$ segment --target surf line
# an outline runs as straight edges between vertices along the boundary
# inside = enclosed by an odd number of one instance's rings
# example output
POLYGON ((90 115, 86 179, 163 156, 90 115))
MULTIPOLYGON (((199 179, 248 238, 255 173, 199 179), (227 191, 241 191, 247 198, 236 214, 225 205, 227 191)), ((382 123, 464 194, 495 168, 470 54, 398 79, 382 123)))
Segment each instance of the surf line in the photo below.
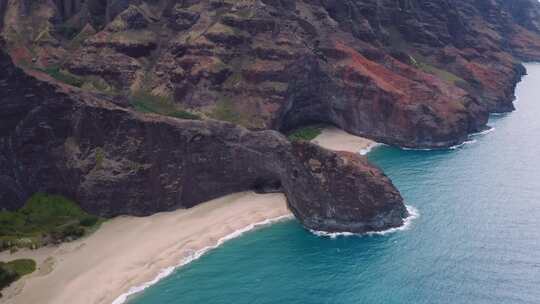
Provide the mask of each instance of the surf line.
POLYGON ((184 258, 179 264, 162 269, 154 279, 137 286, 131 287, 128 292, 122 294, 113 301, 112 304, 122 304, 126 302, 130 296, 140 292, 157 283, 161 280, 170 275, 177 269, 190 263, 198 259, 210 250, 215 249, 224 244, 225 242, 238 237, 249 231, 283 221, 293 219, 293 215, 291 214, 281 216, 254 223, 233 232, 221 238, 213 245, 207 246, 199 250, 195 251, 187 257, 184 258))
POLYGON ((409 216, 405 219, 403 224, 399 227, 392 228, 382 231, 377 231, 361 233, 345 232, 340 232, 334 233, 323 231, 310 230, 314 235, 321 237, 328 237, 333 239, 338 237, 353 236, 357 236, 361 237, 366 236, 377 236, 377 235, 381 236, 391 234, 400 231, 404 231, 410 229, 412 222, 420 216, 419 211, 414 207, 406 204, 406 208, 409 214, 409 216))

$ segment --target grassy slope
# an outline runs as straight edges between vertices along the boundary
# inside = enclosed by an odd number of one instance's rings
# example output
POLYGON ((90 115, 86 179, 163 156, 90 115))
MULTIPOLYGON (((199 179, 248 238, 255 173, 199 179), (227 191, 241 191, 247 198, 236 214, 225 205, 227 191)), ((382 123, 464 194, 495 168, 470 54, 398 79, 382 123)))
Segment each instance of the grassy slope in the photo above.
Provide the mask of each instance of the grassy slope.
POLYGON ((84 83, 84 82, 81 78, 61 69, 57 66, 54 66, 43 69, 37 69, 45 73, 59 81, 76 87, 81 87, 84 83))
POLYGON ((51 243, 55 243, 72 240, 82 236, 97 226, 100 222, 99 218, 88 214, 81 209, 77 204, 65 198, 60 196, 41 194, 36 194, 30 198, 24 207, 14 212, 6 211, 0 211, 0 250, 20 248, 36 248, 51 243))
POLYGON ((294 141, 298 141, 302 140, 306 141, 310 141, 317 137, 317 136, 321 134, 322 130, 322 127, 316 126, 306 126, 308 127, 303 127, 295 130, 288 135, 289 140, 294 141))
POLYGON ((137 111, 150 113, 154 113, 163 115, 170 116, 182 119, 186 119, 197 120, 201 118, 197 115, 181 109, 170 100, 165 97, 156 96, 146 92, 141 91, 133 94, 131 98, 131 102, 134 107, 137 111))

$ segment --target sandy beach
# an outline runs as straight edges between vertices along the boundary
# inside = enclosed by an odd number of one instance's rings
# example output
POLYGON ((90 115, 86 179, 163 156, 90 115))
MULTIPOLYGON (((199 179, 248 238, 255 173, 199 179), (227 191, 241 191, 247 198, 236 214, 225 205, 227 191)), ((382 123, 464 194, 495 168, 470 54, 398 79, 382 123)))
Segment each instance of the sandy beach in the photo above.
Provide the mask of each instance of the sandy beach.
POLYGON ((0 261, 7 261, 20 258, 33 258, 38 264, 38 270, 2 291, 4 295, 0 302, 14 304, 45 303, 98 304, 105 303, 109 304, 132 287, 153 280, 163 269, 180 263, 195 252, 207 246, 214 246, 219 239, 255 223, 289 214, 283 194, 268 194, 262 195, 248 192, 231 195, 202 204, 190 209, 158 214, 144 218, 128 217, 119 217, 106 222, 98 231, 86 238, 56 247, 49 247, 31 251, 21 251, 14 254, 0 253, 0 261))
POLYGON ((322 130, 321 134, 316 137, 312 142, 330 150, 345 151, 356 153, 365 154, 372 148, 378 144, 371 140, 353 135, 346 132, 340 129, 333 127, 327 127, 322 130))
MULTIPOLYGON (((207 202, 190 209, 157 214, 141 218, 124 216, 112 219, 106 222, 93 234, 83 239, 53 247, 42 248, 32 251, 26 250, 11 254, 6 252, 0 253, 0 261, 6 261, 22 258, 33 258, 38 264, 38 270, 32 274, 23 278, 2 291, 4 295, 0 302, 9 304, 48 303, 94 304, 111 303, 135 286, 140 286, 154 279, 165 269, 179 264, 203 248, 216 245, 220 239, 255 223, 290 215, 286 205, 286 197, 282 194, 257 194, 250 192, 231 195, 207 202)), ((377 143, 370 140, 355 136, 338 129, 330 127, 325 129, 313 142, 328 149, 355 152, 367 151, 377 143)))

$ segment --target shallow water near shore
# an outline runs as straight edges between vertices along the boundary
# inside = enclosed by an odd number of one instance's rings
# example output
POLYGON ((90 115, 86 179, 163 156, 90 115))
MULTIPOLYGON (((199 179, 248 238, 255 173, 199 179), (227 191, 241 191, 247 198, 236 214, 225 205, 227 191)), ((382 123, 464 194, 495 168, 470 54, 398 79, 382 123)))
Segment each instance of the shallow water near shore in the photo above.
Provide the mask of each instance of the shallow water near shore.
POLYGON ((131 297, 129 304, 202 303, 212 304, 283 303, 479 303, 540 303, 540 181, 540 65, 528 64, 528 75, 518 87, 517 112, 493 116, 489 124, 496 129, 492 132, 473 136, 474 142, 449 151, 405 151, 385 146, 377 147, 368 157, 383 169, 401 191, 407 203, 415 207, 420 214, 406 230, 384 235, 337 237, 333 238, 317 236, 302 228, 296 220, 282 222, 250 232, 239 238, 230 241, 180 269, 143 292, 131 297))

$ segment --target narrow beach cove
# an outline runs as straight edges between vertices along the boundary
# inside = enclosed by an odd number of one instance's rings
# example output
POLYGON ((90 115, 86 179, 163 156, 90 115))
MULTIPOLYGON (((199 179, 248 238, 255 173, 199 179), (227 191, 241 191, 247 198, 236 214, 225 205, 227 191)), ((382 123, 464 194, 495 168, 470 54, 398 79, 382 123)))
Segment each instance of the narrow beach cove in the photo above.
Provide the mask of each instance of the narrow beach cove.
MULTIPOLYGON (((38 264, 38 271, 14 284, 4 291, 3 302, 16 304, 40 301, 40 303, 78 303, 82 304, 109 303, 117 304, 124 303, 129 296, 139 293, 170 274, 177 268, 195 260, 216 247, 251 230, 288 219, 293 218, 287 208, 285 195, 273 194, 237 193, 202 204, 191 209, 158 214, 148 217, 119 217, 106 222, 97 232, 87 238, 55 247, 48 247, 33 251, 22 251, 12 254, 6 252, 0 253, 0 260, 5 261, 21 258, 33 258, 38 264)), ((377 144, 372 141, 358 137, 329 126, 313 142, 329 149, 347 151, 367 151, 377 144)))
MULTIPOLYGON (((533 286, 539 285, 540 249, 536 232, 540 226, 540 186, 535 174, 540 171, 536 157, 540 154, 535 135, 540 128, 535 118, 540 112, 535 84, 540 83, 540 65, 528 65, 530 75, 518 86, 518 112, 492 117, 490 124, 494 129, 475 135, 464 145, 445 151, 408 151, 382 146, 370 153, 368 157, 390 176, 403 194, 408 205, 417 209, 421 216, 408 222, 407 227, 390 233, 365 236, 330 237, 312 234, 294 220, 282 222, 245 234, 194 260, 210 249, 253 228, 254 223, 268 224, 270 219, 290 218, 283 195, 236 194, 206 203, 192 209, 160 214, 145 218, 121 217, 108 222, 96 233, 88 238, 54 248, 0 255, 1 260, 29 257, 38 261, 41 269, 8 289, 2 303, 123 303, 129 295, 129 304, 180 303, 274 303, 280 301, 288 303, 353 303, 360 301, 379 303, 429 303, 455 298, 457 303, 492 303, 497 300, 518 303, 533 303, 540 295, 533 286), (172 267, 194 261, 174 271, 172 267), (156 279, 165 274, 170 275, 156 283, 156 279), (138 294, 151 282, 156 284, 138 294)), ((375 146, 375 142, 352 136, 335 128, 324 129, 314 142, 331 149, 366 152, 375 146)))
POLYGON ((111 303, 121 295, 136 286, 144 286, 171 267, 191 260, 199 253, 220 243, 222 238, 237 236, 255 223, 264 224, 271 220, 290 216, 284 196, 280 194, 272 194, 238 193, 208 202, 190 209, 158 214, 148 217, 119 217, 106 222, 97 232, 83 239, 56 247, 47 247, 32 251, 22 251, 12 254, 5 252, 0 253, 0 261, 6 261, 22 258, 31 258, 38 262, 38 271, 17 282, 4 291, 4 296, 0 302, 13 304, 26 303, 73 303, 82 304, 111 303))
POLYGON ((328 238, 316 236, 305 230, 295 221, 284 222, 249 233, 224 245, 178 271, 130 300, 130 304, 179 303, 359 303, 537 303, 540 294, 537 287, 540 283, 540 176, 540 144, 538 140, 540 107, 540 65, 528 64, 529 74, 518 87, 517 111, 509 114, 492 116, 490 123, 494 131, 473 136, 470 143, 453 150, 441 151, 405 151, 384 146, 376 149, 369 156, 396 184, 409 204, 417 208, 421 215, 408 230, 382 236, 328 238))

